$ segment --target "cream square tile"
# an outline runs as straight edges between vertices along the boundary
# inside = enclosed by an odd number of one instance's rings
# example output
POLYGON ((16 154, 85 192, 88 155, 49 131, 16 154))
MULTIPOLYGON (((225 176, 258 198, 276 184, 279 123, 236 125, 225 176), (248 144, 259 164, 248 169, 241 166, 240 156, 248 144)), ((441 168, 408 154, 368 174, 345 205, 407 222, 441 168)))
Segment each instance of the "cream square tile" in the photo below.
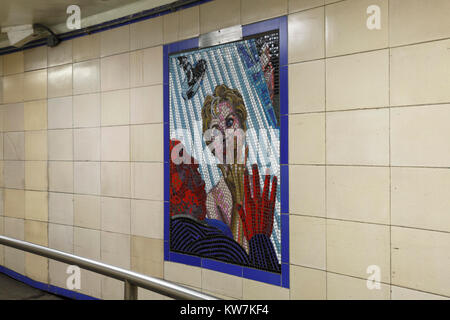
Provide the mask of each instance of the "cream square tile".
POLYGON ((291 216, 290 219, 289 231, 290 237, 290 263, 313 268, 325 270, 326 268, 326 220, 322 218, 318 218, 297 216, 291 216))
POLYGON ((100 197, 96 196, 84 195, 80 195, 74 194, 74 225, 85 228, 100 230, 101 226, 101 204, 100 197))
POLYGON ((392 284, 441 295, 450 296, 450 278, 446 276, 450 267, 450 234, 448 233, 396 227, 392 227, 392 284))
POLYGON ((86 61, 73 64, 73 94, 83 94, 92 93, 100 91, 100 62, 99 58, 94 60, 86 61))
POLYGON ((99 58, 100 56, 100 39, 101 33, 96 33, 89 35, 83 36, 73 39, 73 61, 76 62, 99 58))
POLYGON ((266 284, 258 281, 243 279, 243 300, 289 300, 289 289, 284 288, 277 286, 266 284))
POLYGON ((157 17, 141 21, 136 23, 130 24, 130 50, 142 49, 143 48, 152 47, 163 43, 163 17, 159 16, 161 17, 157 17))
POLYGON ((143 125, 131 126, 131 161, 152 161, 163 162, 163 124, 151 124, 149 125, 143 125))
POLYGON ((4 149, 3 154, 5 160, 25 160, 25 145, 24 132, 7 132, 2 135, 4 139, 3 144, 4 149))
POLYGON ((71 194, 58 193, 54 193, 50 192, 49 195, 49 222, 57 224, 62 224, 72 226, 73 224, 73 195, 71 194))
POLYGON ((103 57, 129 51, 130 47, 130 25, 126 25, 121 27, 108 30, 100 33, 100 56, 103 57))
POLYGON ((74 162, 74 191, 75 193, 96 195, 100 194, 100 162, 74 162))
POLYGON ((327 57, 352 53, 373 50, 388 47, 388 23, 389 19, 388 6, 388 0, 350 0, 339 2, 335 4, 327 6, 325 11, 326 19, 326 53, 327 57), (374 4, 380 8, 380 29, 369 29, 366 22, 373 13, 367 15, 367 9, 374 4))
POLYGON ((65 129, 61 130, 48 130, 48 142, 49 160, 73 160, 73 129, 65 129))
POLYGON ((130 92, 129 88, 124 90, 119 90, 115 91, 103 92, 101 96, 101 122, 102 126, 119 125, 124 125, 129 124, 130 114, 130 92))
POLYGON ((134 200, 131 200, 131 235, 139 236, 156 239, 163 239, 164 225, 164 203, 160 201, 134 200))
POLYGON ((84 128, 82 129, 74 129, 74 159, 78 161, 100 161, 100 145, 101 141, 100 134, 100 128, 84 128))
POLYGON ((335 166, 331 166, 327 168, 327 217, 336 219, 349 220, 372 223, 389 224, 390 218, 390 169, 387 167, 354 167, 347 166, 343 167, 335 166))
POLYGON ((367 267, 374 265, 380 267, 380 278, 382 282, 389 283, 390 279, 390 252, 389 248, 390 242, 390 230, 388 226, 333 220, 327 220, 327 270, 333 272, 359 277, 367 279, 367 267))
POLYGON ((6 188, 11 188, 24 189, 24 161, 3 161, 3 183, 6 188))
POLYGON ((24 102, 24 130, 28 131, 29 130, 43 130, 47 129, 47 100, 40 100, 36 101, 24 102))
POLYGON ((49 270, 48 268, 49 264, 48 259, 43 257, 28 253, 25 253, 25 275, 33 280, 38 281, 44 283, 48 283, 49 270))
POLYGON ((412 227, 450 232, 450 217, 448 213, 450 210, 450 199, 447 192, 450 187, 450 173, 448 169, 430 169, 408 168, 392 168, 391 211, 391 221, 393 225, 412 227))
POLYGON ((131 239, 131 269, 139 273, 159 278, 163 278, 164 250, 164 244, 163 240, 157 239, 151 239, 142 237, 132 236, 131 239))
POLYGON ((22 251, 15 249, 7 247, 5 247, 4 250, 4 255, 5 267, 14 271, 17 273, 21 274, 25 274, 25 253, 22 251))
POLYGON ((130 249, 131 240, 129 235, 120 234, 116 233, 105 232, 101 231, 101 258, 103 262, 116 266, 121 268, 130 269, 131 261, 131 247, 130 249))
POLYGON ((291 265, 290 268, 290 300, 326 300, 326 272, 319 270, 291 265))
POLYGON ((392 165, 399 166, 419 166, 450 167, 450 151, 447 146, 450 140, 448 122, 450 118, 450 105, 439 105, 437 106, 428 106, 401 108, 394 108, 391 112, 391 157, 392 165))
POLYGON ((284 15, 286 15, 288 10, 288 0, 249 0, 241 1, 241 24, 243 25, 260 21, 284 15))
POLYGON ((448 48, 450 45, 450 40, 443 40, 411 46, 396 48, 391 49, 391 77, 390 81, 391 85, 390 89, 392 106, 403 105, 409 105, 435 103, 446 103, 450 101, 450 90, 448 90, 450 83, 450 54, 448 48))
POLYGON ((73 124, 73 101, 72 96, 67 96, 69 97, 65 97, 49 99, 47 107, 48 109, 48 129, 55 129, 72 128, 73 124))
POLYGON ((102 294, 101 298, 104 300, 123 300, 124 296, 124 282, 119 280, 111 279, 113 278, 102 277, 101 280, 101 288, 102 294))
POLYGON ((81 269, 81 287, 80 292, 91 297, 95 297, 96 298, 101 299, 101 288, 102 290, 101 281, 103 276, 100 275, 96 273, 81 269))
POLYGON ((238 299, 242 299, 243 293, 243 278, 226 274, 221 272, 218 272, 206 269, 202 269, 202 291, 207 291, 213 294, 217 294, 232 297, 238 299))
POLYGON ((200 33, 200 21, 199 14, 200 10, 198 5, 190 8, 179 11, 179 27, 178 34, 179 40, 191 38, 198 36, 200 33))
POLYGON ((67 280, 68 274, 66 273, 69 266, 68 264, 58 262, 50 259, 49 262, 49 284, 62 288, 64 288, 68 285, 66 284, 67 280))
POLYGON ((163 43, 165 44, 175 42, 178 40, 178 33, 180 28, 179 25, 179 19, 180 11, 178 11, 162 16, 163 22, 163 43))
POLYGON ((48 226, 49 244, 49 248, 59 250, 68 253, 73 253, 74 249, 74 226, 69 226, 51 223, 49 223, 48 226))
POLYGON ((389 11, 390 19, 389 23, 390 31, 390 46, 396 46, 445 38, 450 37, 450 22, 447 15, 450 11, 450 2, 445 0, 436 0, 431 3, 426 1, 416 0, 391 0, 389 3, 389 11))
POLYGON ((101 193, 103 196, 124 197, 130 197, 130 163, 124 162, 101 162, 101 193))
POLYGON ((24 98, 24 73, 13 75, 3 77, 3 103, 13 103, 22 102, 24 98))
POLYGON ((414 290, 409 289, 395 286, 391 286, 391 299, 394 300, 450 300, 450 298, 445 297, 432 294, 414 290))
POLYGON ((162 46, 157 46, 159 47, 155 47, 136 51, 130 53, 130 83, 131 87, 145 86, 158 84, 162 84, 163 80, 163 66, 161 62, 162 60, 162 46))
POLYGON ((40 70, 28 72, 24 73, 24 100, 26 101, 43 99, 47 98, 47 69, 42 69, 44 70, 40 70))
POLYGON ((292 63, 323 58, 325 55, 325 45, 324 41, 325 33, 325 20, 324 7, 314 9, 289 15, 288 18, 288 57, 289 63, 292 63))
POLYGON ((24 53, 23 51, 20 51, 9 54, 3 56, 3 76, 20 73, 24 72, 24 53))
POLYGON ((47 131, 29 131, 25 133, 25 160, 47 160, 48 153, 47 142, 47 131))
POLYGON ((120 126, 116 127, 105 127, 101 128, 101 157, 102 161, 130 161, 130 137, 129 139, 130 132, 130 128, 127 126, 120 126))
POLYGON ((25 219, 27 219, 48 222, 48 192, 32 191, 28 191, 28 189, 25 193, 25 219))
POLYGON ((29 220, 25 220, 24 229, 25 227, 25 241, 33 243, 39 245, 44 246, 48 246, 48 225, 46 222, 42 222, 29 220))
POLYGON ((337 110, 367 108, 384 107, 389 106, 389 50, 381 50, 377 51, 327 59, 326 74, 326 92, 327 110, 337 110))
POLYGON ((3 56, 0 56, 0 76, 3 76, 3 56))
POLYGON ((95 93, 93 94, 79 95, 73 96, 73 125, 75 128, 82 127, 95 127, 100 126, 101 108, 101 97, 100 93, 95 93))
POLYGON ((156 123, 163 123, 163 89, 162 85, 155 85, 146 87, 132 88, 130 91, 130 123, 133 124, 156 123))
MULTIPOLYGON (((25 194, 24 190, 8 189, 4 189, 4 216, 14 218, 20 219, 24 219, 25 215, 25 194)), ((9 236, 8 235, 9 229, 6 218, 5 221, 5 235, 9 236)), ((20 238, 15 237, 18 239, 20 238)))
POLYGON ((73 163, 71 162, 54 161, 50 161, 48 170, 49 174, 49 191, 66 192, 73 193, 73 163))
POLYGON ((101 217, 102 231, 106 231, 113 232, 117 233, 130 234, 130 212, 131 204, 130 199, 112 198, 106 197, 102 197, 101 202, 101 217))
POLYGON ((48 189, 47 161, 25 161, 25 188, 29 190, 39 190, 43 191, 48 189))
POLYGON ((24 57, 24 71, 28 71, 46 68, 47 66, 47 46, 40 46, 34 48, 25 50, 23 51, 24 57))
POLYGON ((325 5, 325 1, 323 0, 288 0, 288 5, 289 13, 295 12, 297 11, 301 11, 325 5))
POLYGON ((312 216, 325 217, 326 213, 325 182, 326 184, 325 170, 325 166, 314 166, 292 165, 289 168, 290 172, 289 187, 290 197, 289 195, 290 203, 290 214, 302 214, 312 216))
POLYGON ((101 253, 100 242, 101 237, 100 236, 100 231, 76 227, 74 227, 74 254, 80 256, 91 259, 99 261, 101 253))
POLYGON ((7 131, 23 131, 24 129, 24 104, 22 103, 17 103, 15 104, 9 104, 4 106, 4 130, 7 131))
POLYGON ((293 64, 289 66, 289 113, 319 112, 325 110, 325 60, 318 60, 320 61, 304 62, 306 63, 293 64))
POLYGON ((382 283, 381 282, 379 291, 376 289, 372 290, 368 289, 366 280, 331 273, 327 273, 327 298, 330 300, 390 300, 390 286, 382 283))
POLYGON ((289 151, 289 164, 325 164, 325 115, 323 112, 318 114, 303 114, 291 115, 289 118, 289 138, 290 142, 289 151))
POLYGON ((104 58, 101 59, 101 91, 107 91, 128 88, 130 84, 130 55, 131 54, 127 53, 122 54, 104 58))
POLYGON ((72 64, 65 65, 55 67, 48 68, 47 73, 48 71, 48 98, 60 97, 72 95, 72 64))
POLYGON ((58 46, 54 47, 48 47, 48 66, 51 67, 65 64, 72 63, 73 57, 73 45, 72 40, 67 40, 69 41, 62 41, 58 46))
POLYGON ((25 223, 23 219, 5 217, 4 220, 4 234, 5 236, 14 238, 20 240, 24 241, 25 239, 25 227, 24 225, 25 223))
POLYGON ((241 23, 241 15, 240 17, 241 9, 241 0, 219 0, 207 3, 200 5, 200 33, 202 34, 228 27, 238 25, 241 23))
POLYGON ((385 109, 378 109, 376 110, 364 110, 327 113, 326 117, 327 135, 326 133, 327 163, 332 164, 374 165, 389 165, 389 110, 385 109))
POLYGON ((170 298, 152 291, 140 288, 138 288, 138 300, 175 300, 171 298, 170 298))
POLYGON ((164 280, 165 280, 181 284, 190 287, 201 288, 202 284, 202 269, 200 268, 182 264, 164 261, 164 280))
POLYGON ((131 169, 132 173, 131 193, 133 198, 141 199, 154 200, 163 200, 163 163, 132 163, 131 169))

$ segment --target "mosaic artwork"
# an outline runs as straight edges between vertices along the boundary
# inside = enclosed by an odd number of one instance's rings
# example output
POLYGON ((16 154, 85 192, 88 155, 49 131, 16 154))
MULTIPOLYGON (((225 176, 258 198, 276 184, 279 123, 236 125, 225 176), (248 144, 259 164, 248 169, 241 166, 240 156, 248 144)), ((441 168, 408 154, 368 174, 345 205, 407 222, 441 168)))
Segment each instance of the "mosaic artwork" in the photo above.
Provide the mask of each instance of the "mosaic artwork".
POLYGON ((170 183, 170 251, 212 259, 224 262, 277 273, 281 272, 280 171, 279 32, 273 31, 240 41, 212 47, 171 54, 169 58, 170 183))

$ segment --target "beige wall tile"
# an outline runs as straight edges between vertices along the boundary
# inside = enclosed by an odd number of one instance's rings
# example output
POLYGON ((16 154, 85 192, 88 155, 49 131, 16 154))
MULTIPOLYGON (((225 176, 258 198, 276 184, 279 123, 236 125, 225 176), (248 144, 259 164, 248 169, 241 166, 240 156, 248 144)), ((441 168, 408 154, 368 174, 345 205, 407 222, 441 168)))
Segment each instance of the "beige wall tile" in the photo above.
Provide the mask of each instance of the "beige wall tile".
POLYGON ((447 275, 450 268, 450 234, 448 233, 396 227, 392 227, 392 284, 441 295, 450 296, 450 279, 447 275))
POLYGON ((391 193, 392 203, 392 224, 395 225, 427 229, 450 232, 450 217, 448 213, 450 210, 450 199, 448 196, 448 191, 450 187, 450 173, 448 169, 430 169, 408 168, 392 168, 392 189, 391 193))
POLYGON ((271 285, 256 281, 245 279, 243 279, 243 300, 289 300, 289 290, 278 286, 271 285))
POLYGON ((98 195, 100 194, 100 162, 74 162, 74 193, 98 195))
POLYGON ((101 281, 101 290, 102 294, 101 298, 104 300, 122 300, 124 297, 124 282, 122 281, 102 276, 101 281))
POLYGON ((155 85, 153 86, 134 88, 130 89, 130 123, 133 124, 156 123, 163 123, 163 85, 155 85))
POLYGON ((102 161, 130 161, 130 130, 128 126, 119 126, 117 127, 103 127, 101 130, 101 157, 102 161))
POLYGON ((24 161, 3 161, 3 183, 6 188, 10 188, 23 189, 24 187, 24 161))
POLYGON ((164 245, 163 240, 144 238, 146 237, 131 236, 131 269, 136 272, 155 277, 162 278, 163 276, 164 250, 164 245))
POLYGON ((151 124, 149 125, 141 125, 131 126, 130 130, 131 132, 131 161, 154 161, 163 162, 163 124, 151 124))
POLYGON ((128 88, 130 84, 129 73, 130 75, 130 55, 131 54, 127 53, 122 54, 104 58, 101 59, 101 90, 103 91, 116 90, 121 89, 128 88))
POLYGON ((73 99, 71 95, 67 97, 62 97, 58 98, 48 99, 47 110, 48 108, 48 129, 55 129, 72 128, 73 124, 73 99))
POLYGON ((99 58, 94 60, 86 61, 73 64, 73 94, 83 94, 92 93, 100 91, 100 62, 99 58))
POLYGON ((31 160, 40 161, 47 160, 48 153, 47 142, 47 131, 29 131, 25 133, 25 160, 31 160))
POLYGON ((289 13, 290 13, 298 11, 302 11, 308 9, 314 8, 319 6, 323 6, 326 2, 323 0, 290 0, 288 1, 288 5, 289 13))
POLYGON ((325 35, 324 24, 324 8, 323 7, 288 15, 288 57, 289 63, 292 63, 323 58, 325 55, 325 48, 324 39, 325 35))
POLYGON ((76 62, 99 58, 100 56, 100 39, 101 33, 96 33, 89 35, 80 37, 73 39, 73 61, 76 62))
POLYGON ((23 90, 24 86, 24 73, 19 73, 21 74, 17 74, 3 77, 3 103, 13 103, 22 102, 24 98, 24 94, 23 90))
POLYGON ((92 93, 94 94, 79 95, 73 96, 73 125, 75 128, 82 127, 95 127, 100 126, 101 112, 101 97, 100 93, 92 93))
POLYGON ((327 57, 384 48, 388 47, 388 0, 349 0, 347 1, 342 1, 332 5, 326 6, 325 12, 326 18, 326 53, 327 57), (372 30, 367 27, 367 21, 370 16, 367 12, 368 7, 372 5, 376 5, 380 7, 381 28, 372 30))
POLYGON ((156 46, 163 43, 163 17, 160 16, 155 18, 144 20, 136 23, 130 24, 130 50, 134 50, 139 49, 156 46))
POLYGON ((130 269, 131 261, 131 240, 129 235, 120 234, 116 233, 105 232, 101 231, 101 258, 103 262, 126 269, 130 269))
POLYGON ((72 64, 68 64, 66 65, 49 68, 47 69, 48 75, 48 98, 67 96, 72 95, 72 64))
POLYGON ((100 161, 100 145, 101 141, 100 136, 100 128, 85 128, 81 129, 74 129, 74 159, 80 161, 100 161))
POLYGON ((63 288, 67 285, 66 283, 68 275, 66 272, 69 265, 67 264, 61 263, 50 259, 49 262, 49 284, 59 287, 63 288))
POLYGON ((202 269, 200 268, 182 264, 164 261, 164 278, 165 280, 197 288, 201 288, 202 282, 202 269))
POLYGON ((450 37, 450 22, 447 15, 450 11, 450 2, 445 0, 426 1, 416 0, 391 0, 389 4, 389 11, 390 19, 389 23, 390 29, 390 45, 395 46, 408 44, 439 39, 450 37))
POLYGON ((186 39, 198 36, 200 32, 200 25, 199 12, 200 14, 199 6, 195 6, 190 8, 179 11, 179 31, 178 29, 179 40, 186 39))
MULTIPOLYGON (((4 216, 7 217, 24 219, 25 215, 25 194, 24 190, 8 189, 4 189, 4 216)), ((5 220, 5 232, 9 230, 5 220)))
POLYGON ((327 82, 326 91, 327 110, 338 110, 383 107, 389 106, 389 50, 377 51, 334 58, 327 60, 326 73, 327 82))
POLYGON ((391 153, 392 165, 401 166, 423 166, 448 167, 450 163, 450 151, 447 147, 450 140, 448 122, 450 119, 450 105, 440 105, 436 106, 397 108, 391 110, 391 153))
POLYGON ((48 192, 33 191, 25 190, 25 218, 27 219, 48 222, 48 192))
POLYGON ((25 188, 29 190, 47 190, 48 188, 47 162, 48 161, 25 161, 25 188))
POLYGON ((293 264, 320 269, 325 270, 326 268, 326 220, 322 218, 318 218, 297 216, 291 216, 289 228, 290 228, 290 262, 293 264))
MULTIPOLYGON (((49 247, 50 248, 58 250, 69 253, 73 253, 74 247, 74 227, 72 226, 63 225, 50 223, 48 225, 49 231, 48 229, 49 247)), ((49 273, 52 275, 52 272, 49 273)), ((67 273, 66 276, 67 279, 67 273)))
POLYGON ((74 227, 74 254, 83 257, 99 261, 100 260, 101 252, 100 242, 101 238, 100 231, 76 227, 74 227))
POLYGON ((201 34, 240 24, 241 20, 240 14, 241 12, 240 4, 240 0, 217 0, 212 2, 211 2, 200 5, 200 32, 201 34))
POLYGON ((72 63, 73 57, 73 50, 72 40, 67 40, 69 41, 62 41, 58 46, 54 47, 48 47, 48 66, 50 67, 72 63))
POLYGON ((202 269, 202 290, 210 292, 214 295, 214 294, 218 294, 238 299, 242 299, 243 293, 243 278, 226 274, 219 272, 206 269, 202 269))
POLYGON ((138 288, 138 300, 175 300, 171 298, 170 298, 152 291, 140 288, 138 288))
POLYGON ((28 72, 24 73, 24 100, 26 101, 43 99, 47 98, 47 69, 42 69, 44 70, 40 70, 28 72))
POLYGON ((291 265, 290 268, 290 300, 326 300, 326 272, 319 270, 291 265))
POLYGON ((24 53, 23 51, 19 51, 14 53, 8 54, 3 56, 3 76, 20 73, 24 72, 24 53))
POLYGON ((444 40, 416 45, 391 49, 391 106, 435 103, 446 103, 450 101, 450 92, 448 89, 450 85, 450 54, 448 48, 450 45, 450 40, 444 40))
POLYGON ((0 56, 0 76, 3 76, 3 56, 0 56))
POLYGON ((320 61, 304 62, 306 63, 293 64, 289 66, 289 113, 319 112, 325 110, 325 60, 318 60, 320 61))
POLYGON ((73 192, 73 163, 65 161, 50 161, 48 169, 49 175, 49 191, 66 192, 73 192))
POLYGON ((366 271, 369 266, 375 265, 380 268, 380 277, 382 282, 390 282, 390 252, 389 248, 390 242, 390 234, 388 226, 332 220, 327 220, 327 270, 333 272, 360 277, 366 279, 368 276, 366 271))
POLYGON ((33 243, 39 245, 44 246, 48 246, 48 224, 45 222, 35 221, 29 220, 25 220, 25 225, 24 223, 25 231, 25 241, 33 243))
POLYGON ((389 165, 389 110, 385 109, 378 109, 376 110, 364 110, 327 113, 326 118, 327 133, 326 136, 327 142, 326 146, 327 150, 327 163, 332 164, 375 165, 389 165))
POLYGON ((24 71, 28 71, 40 69, 47 68, 47 46, 40 46, 34 48, 25 50, 23 51, 24 57, 24 71))
POLYGON ((131 191, 132 197, 137 199, 158 200, 163 200, 163 167, 162 163, 132 163, 132 168, 131 166, 132 174, 131 191))
POLYGON ((162 84, 163 80, 163 67, 160 62, 162 59, 162 46, 156 47, 140 50, 130 53, 130 83, 131 87, 145 86, 158 84, 162 84))
POLYGON ((24 102, 24 130, 43 130, 47 129, 47 100, 40 100, 36 101, 24 102))
POLYGON ((129 124, 130 120, 130 92, 129 88, 124 90, 120 90, 105 92, 102 93, 101 100, 101 122, 102 126, 117 125, 124 125, 129 124))
POLYGON ((129 24, 124 26, 108 30, 100 33, 100 56, 103 57, 125 52, 130 50, 130 28, 129 24))
POLYGON ((74 194, 74 225, 79 227, 100 230, 101 226, 101 204, 100 197, 96 196, 86 195, 80 195, 74 194))
POLYGON ((317 114, 303 114, 291 115, 289 118, 289 138, 290 142, 289 149, 289 164, 325 164, 325 113, 319 113, 317 114))
POLYGON ((101 197, 101 230, 106 231, 113 232, 117 233, 130 234, 130 214, 131 204, 130 199, 113 198, 107 197, 101 197))
POLYGON ((5 160, 25 160, 25 147, 24 132, 8 132, 3 134, 4 141, 3 142, 3 148, 4 146, 3 155, 5 160))
POLYGON ((48 274, 49 270, 48 265, 48 259, 40 256, 28 253, 25 253, 25 275, 33 280, 38 281, 44 283, 48 283, 48 274))
POLYGON ((14 104, 9 104, 4 106, 4 131, 23 131, 24 129, 24 104, 22 103, 18 103, 14 104))
POLYGON ((164 203, 160 201, 134 200, 131 200, 131 235, 139 236, 156 239, 163 239, 164 223, 164 203))
POLYGON ((178 11, 162 16, 163 22, 163 28, 162 26, 163 34, 163 43, 166 44, 178 41, 179 23, 179 19, 180 11, 178 11))
POLYGON ((389 224, 390 214, 390 172, 389 168, 379 167, 345 167, 331 166, 327 168, 327 217, 330 218, 382 224, 389 224))
POLYGON ((380 285, 380 289, 375 289, 371 290, 367 288, 367 280, 355 278, 337 274, 327 273, 327 298, 330 300, 390 300, 390 286, 382 283, 380 285))
POLYGON ((55 193, 49 192, 49 222, 57 224, 62 224, 72 226, 73 224, 73 194, 55 193))
POLYGON ((280 16, 287 14, 288 0, 245 0, 241 2, 241 24, 243 25, 260 21, 280 16))
MULTIPOLYGON (((4 259, 5 267, 22 274, 26 273, 25 272, 25 253, 19 250, 7 247, 4 247, 4 259)), ((20 240, 24 240, 24 219, 19 219, 4 217, 4 232, 5 236, 13 238, 20 240)))
POLYGON ((312 216, 325 217, 326 213, 325 182, 326 184, 325 170, 325 166, 314 166, 292 165, 289 168, 289 173, 290 177, 289 182, 289 197, 290 201, 289 208, 291 214, 302 214, 312 216))
POLYGON ((414 290, 409 289, 396 286, 391 286, 391 299, 394 300, 450 300, 450 298, 445 297, 432 294, 414 290))
POLYGON ((48 155, 49 160, 64 160, 68 161, 73 160, 73 129, 65 129, 61 130, 48 130, 48 151, 49 157, 48 155))
POLYGON ((101 162, 101 193, 103 196, 130 197, 130 163, 124 162, 101 162))
POLYGON ((102 296, 101 289, 102 291, 102 283, 101 281, 103 276, 100 275, 96 273, 81 269, 81 287, 80 292, 91 297, 94 297, 100 299, 102 296))

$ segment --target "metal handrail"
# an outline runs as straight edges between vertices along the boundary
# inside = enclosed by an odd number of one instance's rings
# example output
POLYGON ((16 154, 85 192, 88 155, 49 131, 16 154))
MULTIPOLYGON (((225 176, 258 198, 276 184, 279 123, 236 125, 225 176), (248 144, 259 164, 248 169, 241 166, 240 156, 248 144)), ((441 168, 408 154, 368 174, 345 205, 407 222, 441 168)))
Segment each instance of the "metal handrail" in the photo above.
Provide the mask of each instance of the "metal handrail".
POLYGON ((3 236, 0 236, 0 244, 45 257, 62 262, 77 266, 83 269, 89 270, 125 282, 124 296, 125 300, 137 300, 137 288, 140 287, 175 299, 192 300, 218 300, 218 298, 160 279, 148 276, 100 262, 42 246, 27 242, 3 236))

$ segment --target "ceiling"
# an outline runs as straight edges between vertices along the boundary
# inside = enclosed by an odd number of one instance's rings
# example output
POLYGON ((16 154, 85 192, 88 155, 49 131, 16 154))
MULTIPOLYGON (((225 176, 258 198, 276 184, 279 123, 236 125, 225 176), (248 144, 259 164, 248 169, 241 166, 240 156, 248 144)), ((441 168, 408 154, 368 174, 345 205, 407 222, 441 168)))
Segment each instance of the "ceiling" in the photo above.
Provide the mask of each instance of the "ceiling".
MULTIPOLYGON (((68 5, 78 5, 81 10, 81 27, 86 27, 150 9, 174 2, 176 0, 0 0, 0 27, 14 26, 26 24, 40 23, 50 27, 57 33, 62 33, 67 31, 66 22, 68 15, 66 12, 68 5)), ((6 33, 0 34, 0 47, 10 46, 6 33)))

